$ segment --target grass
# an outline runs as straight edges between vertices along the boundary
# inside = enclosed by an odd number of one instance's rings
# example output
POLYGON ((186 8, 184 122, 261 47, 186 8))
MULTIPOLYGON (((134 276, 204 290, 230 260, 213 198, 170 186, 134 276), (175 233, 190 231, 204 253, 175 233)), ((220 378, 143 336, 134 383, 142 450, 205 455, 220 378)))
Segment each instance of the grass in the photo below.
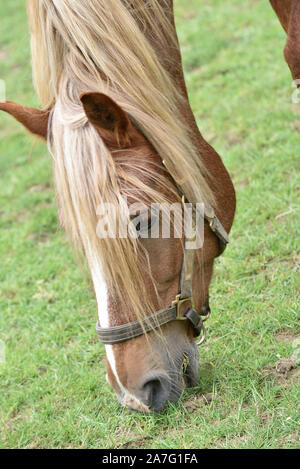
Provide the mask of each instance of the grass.
MULTIPOLYGON (((95 334, 96 303, 89 285, 82 277, 63 233, 59 228, 52 186, 51 160, 44 146, 25 134, 22 128, 5 114, 0 116, 0 293, 0 339, 6 344, 6 364, 0 364, 0 447, 9 448, 299 448, 299 368, 280 374, 274 365, 281 358, 289 358, 293 351, 292 343, 299 334, 299 245, 299 147, 300 105, 291 105, 291 77, 283 59, 284 34, 268 3, 252 0, 223 2, 219 0, 176 0, 177 22, 191 102, 201 131, 223 157, 235 183, 238 199, 238 208, 230 246, 223 257, 217 261, 211 292, 213 315, 208 327, 208 341, 201 351, 199 388, 185 391, 178 405, 170 405, 164 413, 150 416, 138 415, 120 407, 105 380, 104 348, 97 342, 95 334)), ((29 40, 23 0, 11 0, 0 4, 1 27, 0 42, 1 78, 7 82, 7 98, 29 105, 38 105, 31 81, 29 40)))

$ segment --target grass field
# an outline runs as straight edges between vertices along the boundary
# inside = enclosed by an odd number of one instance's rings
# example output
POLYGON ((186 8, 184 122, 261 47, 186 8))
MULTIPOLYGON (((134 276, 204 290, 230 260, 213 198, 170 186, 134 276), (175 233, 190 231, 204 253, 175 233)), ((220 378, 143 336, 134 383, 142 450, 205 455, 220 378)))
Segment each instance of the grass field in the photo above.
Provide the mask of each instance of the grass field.
MULTIPOLYGON (((223 257, 217 261, 211 292, 213 315, 208 328, 208 341, 201 351, 199 388, 185 391, 178 405, 170 405, 163 414, 146 416, 133 413, 120 407, 105 381, 104 348, 97 342, 95 333, 96 303, 91 290, 76 264, 64 234, 59 228, 53 192, 50 158, 45 147, 28 136, 21 127, 6 115, 0 115, 0 338, 6 345, 6 362, 0 365, 0 447, 8 448, 299 448, 299 368, 281 367, 294 352, 299 336, 299 224, 299 149, 300 105, 291 104, 291 76, 283 60, 284 33, 267 1, 176 0, 177 21, 190 97, 201 131, 222 156, 234 180, 238 198, 238 208, 230 246, 223 257)), ((0 38, 0 78, 6 81, 7 98, 28 105, 38 105, 31 80, 29 43, 24 0, 11 0, 0 4, 1 29, 0 38)))

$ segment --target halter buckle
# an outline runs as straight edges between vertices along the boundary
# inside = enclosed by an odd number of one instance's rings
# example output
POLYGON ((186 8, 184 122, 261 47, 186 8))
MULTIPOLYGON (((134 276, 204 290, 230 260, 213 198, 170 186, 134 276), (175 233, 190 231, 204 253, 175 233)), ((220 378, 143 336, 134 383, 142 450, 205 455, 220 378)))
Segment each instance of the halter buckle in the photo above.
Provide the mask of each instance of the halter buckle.
POLYGON ((179 321, 188 320, 186 319, 188 318, 181 314, 181 306, 184 304, 189 302, 191 305, 193 309, 194 307, 194 301, 192 297, 190 297, 182 299, 180 294, 179 293, 176 297, 176 299, 172 302, 172 306, 176 306, 176 314, 177 312, 176 320, 181 320, 179 321))

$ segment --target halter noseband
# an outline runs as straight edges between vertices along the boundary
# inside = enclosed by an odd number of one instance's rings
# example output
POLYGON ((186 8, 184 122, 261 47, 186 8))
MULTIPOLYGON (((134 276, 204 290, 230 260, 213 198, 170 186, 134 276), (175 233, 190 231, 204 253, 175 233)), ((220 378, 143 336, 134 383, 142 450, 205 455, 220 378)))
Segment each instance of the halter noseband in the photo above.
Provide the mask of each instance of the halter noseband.
MULTIPOLYGON (((192 283, 193 279, 194 250, 187 249, 187 245, 188 239, 185 239, 185 245, 184 249, 179 292, 175 299, 169 307, 161 310, 139 321, 130 322, 124 325, 106 328, 101 328, 99 322, 97 322, 96 328, 100 341, 104 344, 112 345, 121 343, 143 335, 170 322, 188 320, 192 325, 196 337, 203 333, 202 339, 198 342, 198 346, 203 343, 206 337, 204 323, 208 318, 210 314, 209 299, 201 309, 200 313, 196 312, 194 308, 193 291, 192 283), (182 313, 183 306, 188 306, 187 312, 182 313)), ((222 254, 229 242, 228 234, 215 214, 214 209, 209 205, 205 205, 204 214, 204 219, 208 222, 211 229, 218 238, 220 247, 220 254, 222 254)))

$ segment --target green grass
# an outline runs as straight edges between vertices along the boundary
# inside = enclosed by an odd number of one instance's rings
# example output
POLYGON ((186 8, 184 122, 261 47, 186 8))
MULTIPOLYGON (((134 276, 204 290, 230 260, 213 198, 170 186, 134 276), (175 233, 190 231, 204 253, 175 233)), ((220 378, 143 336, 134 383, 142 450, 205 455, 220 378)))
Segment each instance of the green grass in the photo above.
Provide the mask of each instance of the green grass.
MULTIPOLYGON (((292 343, 299 333, 299 256, 298 252, 299 230, 299 145, 300 105, 291 105, 291 77, 283 59, 284 34, 267 1, 176 0, 177 20, 191 102, 202 133, 222 156, 237 188, 238 208, 229 248, 217 264, 211 291, 213 314, 208 330, 208 341, 201 351, 199 388, 185 391, 178 405, 171 405, 160 415, 138 415, 120 407, 105 380, 104 348, 97 342, 95 334, 96 304, 91 290, 76 264, 64 234, 59 228, 52 186, 51 159, 43 145, 32 141, 18 124, 4 114, 0 118, 0 264, 0 339, 6 343, 6 364, 0 364, 0 447, 5 448, 139 448, 299 448, 299 368, 280 376, 273 367, 279 358, 289 358, 293 351, 292 343), (211 394, 208 403, 202 395, 211 394)), ((29 40, 23 0, 11 0, 0 5, 1 27, 0 42, 1 78, 7 82, 7 98, 29 105, 37 104, 31 81, 29 40)))

